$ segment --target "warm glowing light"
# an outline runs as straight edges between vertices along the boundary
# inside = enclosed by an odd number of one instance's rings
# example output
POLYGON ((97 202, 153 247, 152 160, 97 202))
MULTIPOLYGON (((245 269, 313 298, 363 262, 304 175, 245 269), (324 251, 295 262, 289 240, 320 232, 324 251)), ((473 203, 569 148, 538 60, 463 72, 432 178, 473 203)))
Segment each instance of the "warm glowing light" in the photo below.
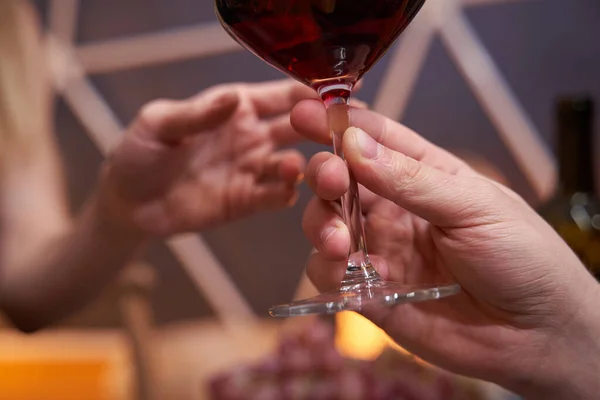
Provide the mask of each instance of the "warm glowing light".
POLYGON ((382 330, 367 319, 357 313, 351 312, 343 312, 336 315, 336 346, 342 355, 352 358, 366 360, 372 360, 376 358, 393 342, 382 330))
POLYGON ((73 331, 49 331, 29 336, 16 333, 9 330, 1 330, 0 335, 0 400, 122 400, 131 398, 132 373, 127 342, 120 332, 96 331, 77 332, 73 331))
POLYGON ((82 399, 97 400, 112 400, 116 397, 110 396, 107 380, 110 369, 110 365, 104 360, 84 360, 80 361, 60 360, 15 360, 8 362, 0 361, 0 385, 2 392, 0 399, 30 400, 49 399, 74 400, 82 399))
POLYGON ((364 317, 359 314, 352 312, 343 312, 336 315, 336 346, 339 352, 343 355, 350 358, 365 360, 373 360, 380 356, 386 348, 391 348, 403 354, 411 356, 415 362, 426 365, 427 363, 412 355, 400 346, 381 329, 364 317))

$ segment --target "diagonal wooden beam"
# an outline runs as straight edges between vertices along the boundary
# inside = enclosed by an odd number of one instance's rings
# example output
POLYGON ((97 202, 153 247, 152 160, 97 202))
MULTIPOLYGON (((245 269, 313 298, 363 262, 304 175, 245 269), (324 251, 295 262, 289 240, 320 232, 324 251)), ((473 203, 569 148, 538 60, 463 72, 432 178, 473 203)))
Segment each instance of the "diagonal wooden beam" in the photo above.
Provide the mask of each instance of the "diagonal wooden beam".
POLYGON ((446 6, 441 17, 446 22, 440 26, 441 38, 449 53, 463 75, 475 96, 517 163, 539 198, 545 199, 553 192, 556 182, 556 169, 554 159, 549 149, 505 79, 459 7, 446 6))
POLYGON ((83 68, 89 73, 104 73, 146 66, 180 61, 188 59, 207 57, 226 53, 243 49, 225 33, 220 24, 215 22, 202 24, 196 26, 172 29, 158 32, 92 43, 79 46, 76 51, 83 68))
POLYGON ((435 27, 428 15, 427 10, 435 3, 425 3, 425 8, 415 21, 402 36, 393 53, 389 64, 380 84, 373 106, 374 110, 394 120, 401 121, 425 61, 435 34, 435 27))
POLYGON ((74 43, 76 38, 77 26, 79 20, 78 15, 80 5, 79 0, 51 0, 49 4, 49 11, 48 20, 49 28, 58 39, 65 43, 74 43))

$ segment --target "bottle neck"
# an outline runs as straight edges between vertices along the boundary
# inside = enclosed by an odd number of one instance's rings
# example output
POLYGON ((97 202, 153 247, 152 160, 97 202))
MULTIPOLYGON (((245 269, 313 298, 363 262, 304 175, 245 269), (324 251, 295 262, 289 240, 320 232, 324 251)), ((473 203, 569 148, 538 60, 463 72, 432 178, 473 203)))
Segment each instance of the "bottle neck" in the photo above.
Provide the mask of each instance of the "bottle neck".
POLYGON ((564 99, 558 103, 557 112, 557 125, 558 129, 557 152, 559 164, 559 175, 562 195, 571 196, 576 193, 595 193, 594 156, 593 106, 591 100, 583 98, 581 99, 564 99))

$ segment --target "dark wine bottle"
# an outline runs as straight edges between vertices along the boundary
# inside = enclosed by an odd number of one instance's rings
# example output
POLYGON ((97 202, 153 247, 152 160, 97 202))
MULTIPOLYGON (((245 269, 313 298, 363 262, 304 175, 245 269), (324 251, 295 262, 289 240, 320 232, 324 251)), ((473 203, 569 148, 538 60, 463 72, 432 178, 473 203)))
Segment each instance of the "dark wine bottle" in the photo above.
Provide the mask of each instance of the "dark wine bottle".
POLYGON ((556 126, 556 149, 559 165, 559 188, 554 197, 540 209, 540 213, 555 229, 579 257, 592 274, 600 281, 600 202, 595 192, 594 159, 594 101, 586 96, 560 97, 555 106, 556 126))

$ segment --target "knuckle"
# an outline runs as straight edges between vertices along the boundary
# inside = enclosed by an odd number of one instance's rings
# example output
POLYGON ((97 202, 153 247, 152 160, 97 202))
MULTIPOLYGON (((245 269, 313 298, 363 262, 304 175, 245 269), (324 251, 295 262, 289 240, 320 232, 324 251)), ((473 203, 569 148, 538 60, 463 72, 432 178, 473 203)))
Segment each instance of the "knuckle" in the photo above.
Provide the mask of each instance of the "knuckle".
POLYGON ((507 215, 511 213, 514 209, 514 205, 506 202, 508 196, 503 193, 494 183, 486 179, 478 178, 474 178, 470 183, 472 196, 468 196, 468 207, 465 207, 463 218, 478 221, 478 224, 483 225, 493 224, 505 219, 507 215))
POLYGON ((486 178, 479 178, 474 189, 478 191, 481 195, 481 202, 487 206, 498 204, 501 199, 505 197, 504 193, 500 190, 498 186, 486 178))
POLYGON ((394 178, 392 181, 394 185, 393 189, 406 191, 409 190, 415 190, 422 173, 422 164, 406 156, 401 156, 399 157, 395 157, 391 163, 391 173, 394 178))

